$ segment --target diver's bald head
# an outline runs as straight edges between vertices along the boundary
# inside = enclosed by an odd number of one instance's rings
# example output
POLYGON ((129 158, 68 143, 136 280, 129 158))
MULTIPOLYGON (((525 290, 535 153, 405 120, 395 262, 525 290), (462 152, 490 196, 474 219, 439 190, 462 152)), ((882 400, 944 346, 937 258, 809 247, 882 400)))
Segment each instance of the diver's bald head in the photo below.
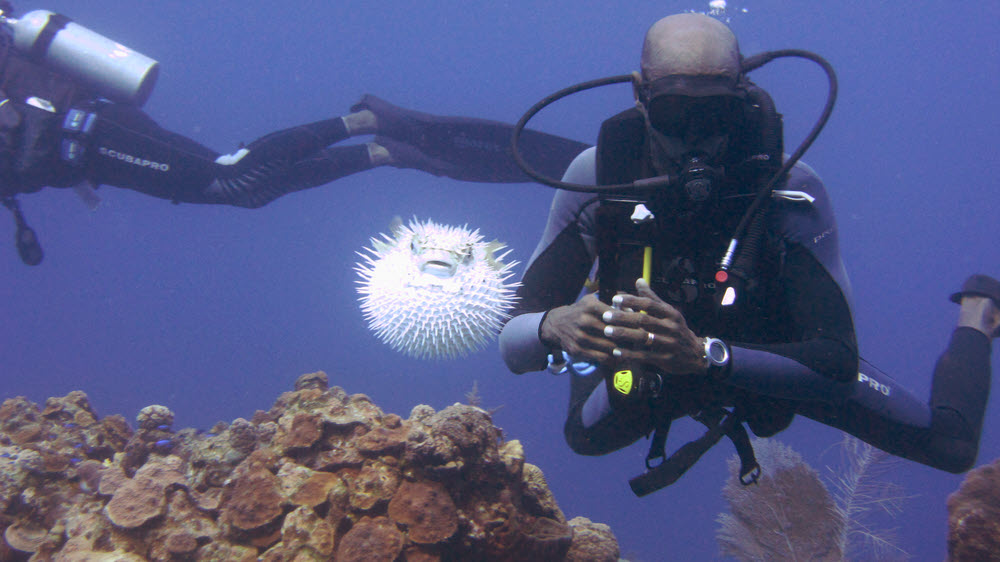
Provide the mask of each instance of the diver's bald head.
POLYGON ((736 37, 725 24, 704 14, 686 13, 665 17, 653 24, 646 35, 642 50, 641 63, 642 76, 647 82, 673 75, 726 77, 735 80, 740 74, 740 53, 736 37))

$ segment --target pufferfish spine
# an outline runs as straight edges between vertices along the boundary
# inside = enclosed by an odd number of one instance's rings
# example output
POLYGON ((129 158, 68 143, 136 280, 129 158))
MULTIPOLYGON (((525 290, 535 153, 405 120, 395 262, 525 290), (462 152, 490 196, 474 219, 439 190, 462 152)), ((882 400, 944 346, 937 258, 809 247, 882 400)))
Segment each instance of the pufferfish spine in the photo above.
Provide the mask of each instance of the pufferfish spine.
POLYGON ((514 292, 520 283, 508 282, 518 262, 502 263, 509 251, 495 255, 506 246, 498 242, 484 242, 479 231, 413 219, 406 227, 400 222, 394 225, 392 234, 372 239, 370 248, 359 254, 364 260, 355 267, 361 278, 358 284, 361 308, 370 327, 381 340, 395 349, 415 358, 456 358, 481 349, 497 335, 516 298, 514 292))

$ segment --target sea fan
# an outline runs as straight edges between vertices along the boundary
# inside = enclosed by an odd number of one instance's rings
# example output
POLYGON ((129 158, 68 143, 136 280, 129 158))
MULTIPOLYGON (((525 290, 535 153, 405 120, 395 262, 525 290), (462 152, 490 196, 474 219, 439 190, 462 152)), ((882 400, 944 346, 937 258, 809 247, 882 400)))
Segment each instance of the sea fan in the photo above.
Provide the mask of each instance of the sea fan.
POLYGON ((358 253, 365 259, 355 267, 361 278, 358 287, 362 310, 370 327, 380 339, 395 349, 416 358, 455 358, 480 349, 498 333, 515 299, 514 290, 519 284, 508 281, 517 262, 502 263, 510 251, 495 255, 506 246, 498 242, 484 242, 478 230, 413 220, 406 227, 398 220, 394 223, 391 236, 382 234, 380 239, 372 239, 365 253, 358 253))
POLYGON ((901 504, 906 498, 901 487, 885 477, 894 467, 898 458, 846 434, 841 445, 843 456, 841 470, 830 470, 830 478, 832 482, 839 512, 846 524, 840 539, 842 547, 849 560, 876 559, 882 561, 908 559, 909 555, 896 544, 895 529, 879 528, 875 520, 878 513, 893 518, 901 512, 901 504))
POLYGON ((738 482, 739 460, 735 456, 729 460, 731 476, 723 489, 723 494, 730 507, 730 513, 720 514, 717 520, 721 525, 716 537, 724 554, 746 561, 778 561, 805 560, 834 562, 842 559, 839 537, 844 523, 830 494, 814 469, 804 462, 800 455, 790 448, 773 439, 756 439, 753 444, 761 470, 761 476, 757 484, 745 486, 738 482))
POLYGON ((890 465, 890 455, 846 434, 842 446, 844 456, 840 470, 831 470, 833 493, 828 490, 816 471, 789 447, 773 439, 756 439, 753 444, 763 473, 758 485, 744 486, 738 482, 739 459, 735 456, 729 460, 731 475, 722 492, 730 507, 730 513, 719 514, 717 538, 723 553, 741 560, 767 561, 782 560, 819 560, 830 561, 872 559, 885 560, 904 560, 909 556, 894 543, 891 531, 875 528, 868 518, 876 508, 894 516, 903 497, 898 486, 883 478, 890 465))

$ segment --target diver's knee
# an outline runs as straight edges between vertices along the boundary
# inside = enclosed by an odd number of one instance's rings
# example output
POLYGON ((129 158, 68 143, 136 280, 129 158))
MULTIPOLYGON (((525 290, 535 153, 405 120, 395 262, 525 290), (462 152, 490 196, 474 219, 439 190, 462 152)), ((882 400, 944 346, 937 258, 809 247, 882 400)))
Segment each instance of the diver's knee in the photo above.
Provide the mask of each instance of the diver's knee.
POLYGON ((575 420, 572 416, 566 420, 564 428, 564 437, 571 450, 578 454, 588 456, 598 456, 611 452, 611 449, 601 444, 606 440, 599 439, 595 432, 588 430, 582 423, 577 415, 575 420))
POLYGON ((933 411, 932 426, 932 435, 929 440, 927 454, 937 468, 953 473, 961 473, 973 468, 978 454, 980 432, 973 428, 960 413, 950 408, 938 407, 933 411))
POLYGON ((564 433, 566 441, 572 451, 577 454, 587 456, 599 456, 607 454, 613 451, 613 448, 601 445, 600 440, 592 439, 581 432, 572 432, 568 430, 564 433))

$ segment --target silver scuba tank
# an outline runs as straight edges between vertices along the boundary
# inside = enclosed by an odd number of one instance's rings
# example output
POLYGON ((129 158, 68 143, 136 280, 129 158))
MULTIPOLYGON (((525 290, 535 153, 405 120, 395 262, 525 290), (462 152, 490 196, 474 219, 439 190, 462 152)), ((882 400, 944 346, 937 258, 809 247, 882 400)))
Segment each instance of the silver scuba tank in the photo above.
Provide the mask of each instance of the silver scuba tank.
POLYGON ((15 48, 37 61, 77 79, 94 88, 100 95, 117 102, 142 106, 151 94, 159 73, 158 62, 74 22, 67 17, 47 10, 34 10, 18 18, 3 18, 3 22, 11 31, 15 48))

